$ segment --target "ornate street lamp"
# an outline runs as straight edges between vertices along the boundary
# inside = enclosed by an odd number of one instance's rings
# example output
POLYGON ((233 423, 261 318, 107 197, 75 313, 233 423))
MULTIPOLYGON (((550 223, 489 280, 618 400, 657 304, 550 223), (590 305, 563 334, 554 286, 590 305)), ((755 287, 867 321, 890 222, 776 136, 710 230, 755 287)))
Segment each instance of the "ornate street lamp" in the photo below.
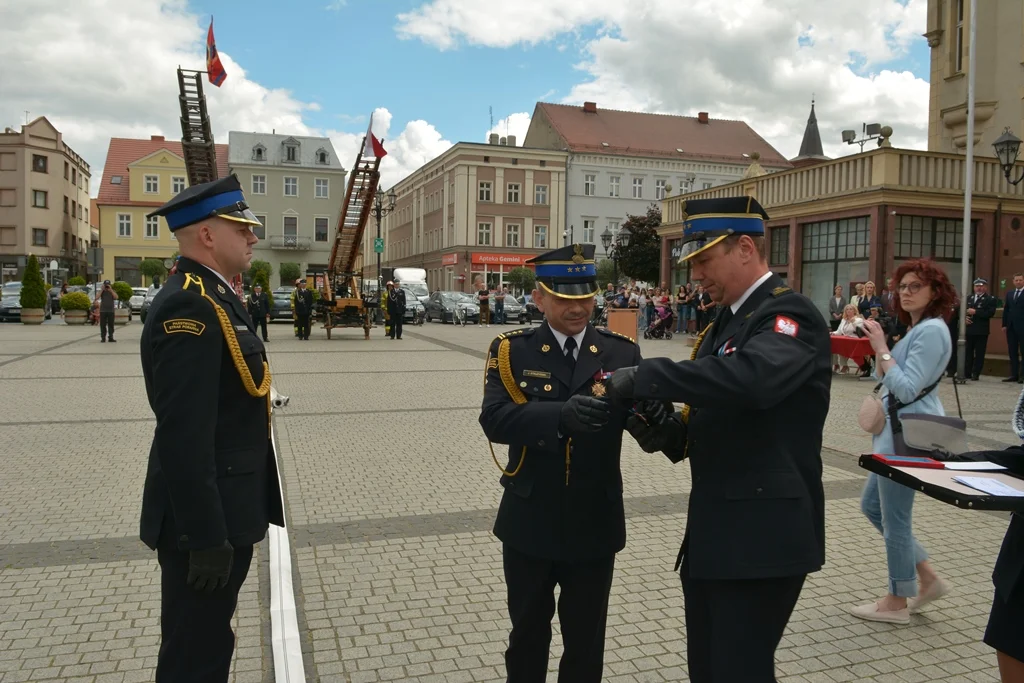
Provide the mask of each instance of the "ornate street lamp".
POLYGON ((996 139, 993 145, 1006 179, 1012 185, 1016 185, 1024 179, 1024 173, 1016 179, 1011 179, 1011 174, 1018 157, 1020 146, 1022 141, 1013 134, 1008 126, 1006 127, 1002 135, 996 139))
MULTIPOLYGON (((372 206, 371 211, 376 221, 377 230, 376 237, 381 239, 381 231, 382 219, 394 211, 396 205, 397 197, 393 187, 385 196, 381 188, 380 192, 375 193, 374 202, 372 206)), ((381 267, 381 262, 382 252, 377 252, 376 256, 378 285, 377 294, 379 298, 383 290, 383 285, 381 267)), ((382 316, 383 312, 378 309, 378 317, 382 316)))

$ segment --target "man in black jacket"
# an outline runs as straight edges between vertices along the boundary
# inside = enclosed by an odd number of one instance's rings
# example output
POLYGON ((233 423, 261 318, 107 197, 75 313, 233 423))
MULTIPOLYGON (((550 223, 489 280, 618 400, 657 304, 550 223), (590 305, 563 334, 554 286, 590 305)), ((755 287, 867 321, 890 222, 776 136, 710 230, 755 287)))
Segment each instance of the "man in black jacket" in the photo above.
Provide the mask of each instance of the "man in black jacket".
POLYGON ((389 288, 387 304, 389 317, 391 324, 389 333, 389 337, 393 340, 402 338, 403 321, 406 309, 406 295, 405 290, 401 288, 399 281, 395 280, 393 288, 389 288))
POLYGON ((262 286, 257 283, 254 286, 251 294, 247 301, 247 306, 249 314, 253 322, 254 327, 259 327, 262 333, 262 338, 264 342, 268 342, 267 327, 267 316, 269 315, 270 305, 268 295, 262 291, 262 286))
POLYGON ((689 259, 693 273, 720 307, 718 317, 698 342, 693 361, 677 363, 668 358, 649 359, 612 375, 608 393, 614 403, 653 399, 685 403, 684 410, 655 428, 631 416, 629 428, 645 451, 668 450, 674 463, 689 457, 693 482, 684 538, 677 560, 685 598, 689 676, 693 683, 728 682, 774 683, 774 654, 808 573, 821 569, 825 555, 824 499, 821 455, 823 426, 829 409, 831 376, 829 326, 811 301, 787 287, 767 267, 764 239, 765 211, 750 197, 687 201, 683 259, 689 259))
POLYGON ((974 293, 967 299, 965 342, 965 374, 975 381, 979 380, 983 368, 990 329, 990 320, 995 314, 997 303, 996 298, 987 293, 987 280, 978 277, 973 283, 974 293))
POLYGON ((305 279, 300 279, 297 283, 297 289, 295 293, 295 311, 299 338, 305 340, 309 339, 311 319, 313 311, 313 295, 307 288, 307 283, 305 279))
POLYGON ((284 526, 282 497, 270 430, 270 372, 262 344, 243 305, 230 286, 231 278, 248 269, 256 239, 250 227, 261 224, 247 208, 237 177, 233 176, 188 188, 149 216, 164 216, 182 251, 177 269, 152 302, 141 337, 141 359, 147 394, 157 420, 142 499, 141 539, 156 552, 161 569, 161 641, 155 677, 157 683, 227 682, 234 646, 231 619, 252 558, 254 544, 265 538, 269 524, 284 526))
POLYGON ((1013 288, 1007 292, 1002 315, 1002 328, 1006 335, 1010 366, 1010 376, 1003 382, 1013 382, 1024 383, 1024 371, 1020 368, 1021 358, 1024 353, 1024 273, 1014 273, 1013 278, 1013 288))
POLYGON ((542 683, 546 679, 556 583, 562 588, 557 605, 564 647, 557 678, 562 683, 588 683, 601 681, 607 608, 616 553, 625 546, 625 527, 620 460, 622 434, 627 415, 604 400, 603 372, 638 363, 642 359, 635 341, 589 324, 598 289, 593 245, 574 244, 535 257, 537 287, 531 295, 547 319, 540 327, 514 330, 497 336, 489 348, 480 423, 489 441, 509 445, 507 465, 499 465, 504 491, 493 529, 503 544, 503 563, 509 613, 512 628, 505 656, 508 683, 542 683))

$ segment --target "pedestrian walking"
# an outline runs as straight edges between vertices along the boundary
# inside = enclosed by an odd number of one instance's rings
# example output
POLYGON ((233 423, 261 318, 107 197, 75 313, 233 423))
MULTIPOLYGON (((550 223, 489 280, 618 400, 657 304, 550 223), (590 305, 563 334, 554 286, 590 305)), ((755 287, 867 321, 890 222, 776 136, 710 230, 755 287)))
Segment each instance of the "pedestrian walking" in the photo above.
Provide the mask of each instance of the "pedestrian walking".
POLYGON ((259 328, 262 333, 262 338, 264 342, 268 342, 267 325, 267 318, 270 308, 269 296, 262 290, 262 286, 258 283, 254 285, 252 292, 248 298, 247 305, 248 311, 255 327, 259 328))
POLYGON ((99 318, 101 337, 101 342, 106 342, 109 337, 109 342, 117 342, 114 338, 115 303, 118 299, 118 296, 111 286, 110 280, 104 280, 102 289, 97 295, 95 301, 99 301, 99 318))
POLYGON ((284 526, 282 499, 270 431, 270 373, 264 348, 245 308, 230 286, 231 279, 249 268, 256 237, 251 227, 260 223, 247 207, 238 179, 234 175, 188 188, 148 216, 164 216, 181 252, 178 267, 153 300, 142 333, 140 351, 147 395, 156 420, 142 500, 141 540, 156 553, 161 570, 160 643, 155 676, 157 683, 227 682, 236 639, 230 627, 240 589, 249 571, 254 545, 265 537, 270 524, 284 526))
POLYGON ((683 237, 683 259, 690 262, 693 276, 720 307, 716 320, 697 337, 692 361, 677 363, 668 358, 646 359, 635 367, 617 370, 609 381, 608 393, 614 403, 632 405, 635 400, 668 400, 685 404, 683 411, 651 427, 632 415, 628 427, 645 452, 668 451, 674 463, 689 457, 693 481, 683 541, 677 559, 685 601, 688 670, 692 683, 728 682, 759 683, 775 682, 774 654, 808 574, 820 570, 826 555, 821 450, 823 429, 829 406, 831 375, 829 326, 810 299, 790 289, 767 266, 763 209, 750 196, 687 201, 683 237))

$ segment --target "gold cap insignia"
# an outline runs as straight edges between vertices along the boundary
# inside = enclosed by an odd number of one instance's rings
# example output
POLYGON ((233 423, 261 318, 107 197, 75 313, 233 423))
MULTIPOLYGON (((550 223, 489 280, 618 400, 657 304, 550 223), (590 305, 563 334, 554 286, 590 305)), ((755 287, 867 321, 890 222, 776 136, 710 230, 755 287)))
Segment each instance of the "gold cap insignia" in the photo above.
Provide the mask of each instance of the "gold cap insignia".
POLYGON ((226 290, 222 285, 218 284, 217 287, 217 291, 221 294, 226 294, 226 290))
POLYGON ((544 390, 547 391, 551 391, 552 389, 552 385, 548 384, 544 385, 544 390))
POLYGON ((589 350, 593 353, 598 353, 598 347, 597 349, 596 345, 591 345, 589 348, 589 350))
POLYGON ((550 345, 546 344, 545 344, 541 346, 541 351, 545 353, 549 351, 550 349, 550 345))
POLYGON ((574 253, 571 260, 577 264, 581 264, 585 261, 585 257, 583 255, 583 246, 580 244, 573 244, 574 253))
POLYGON ((527 387, 527 383, 525 382, 521 382, 520 385, 520 387, 524 388, 527 387))

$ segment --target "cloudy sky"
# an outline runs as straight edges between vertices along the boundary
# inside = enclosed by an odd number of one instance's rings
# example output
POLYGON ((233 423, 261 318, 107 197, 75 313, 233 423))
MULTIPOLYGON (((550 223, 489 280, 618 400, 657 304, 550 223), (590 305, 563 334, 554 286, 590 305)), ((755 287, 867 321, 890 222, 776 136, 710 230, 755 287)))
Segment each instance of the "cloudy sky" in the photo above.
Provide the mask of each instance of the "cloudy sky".
POLYGON ((874 121, 894 127, 893 145, 911 148, 926 147, 929 50, 923 37, 927 0, 579 0, 290 0, 0 0, 0 126, 17 126, 45 114, 100 176, 110 137, 147 137, 155 133, 179 140, 176 67, 204 69, 205 34, 211 15, 227 79, 222 88, 205 86, 216 140, 226 142, 229 129, 330 136, 346 167, 351 165, 370 116, 389 153, 381 167, 388 186, 459 141, 484 141, 491 129, 524 137, 536 101, 576 104, 593 99, 599 107, 692 115, 707 110, 713 118, 744 119, 786 157, 796 156, 813 94, 826 154, 836 156, 859 150, 839 142, 841 130, 874 121))

